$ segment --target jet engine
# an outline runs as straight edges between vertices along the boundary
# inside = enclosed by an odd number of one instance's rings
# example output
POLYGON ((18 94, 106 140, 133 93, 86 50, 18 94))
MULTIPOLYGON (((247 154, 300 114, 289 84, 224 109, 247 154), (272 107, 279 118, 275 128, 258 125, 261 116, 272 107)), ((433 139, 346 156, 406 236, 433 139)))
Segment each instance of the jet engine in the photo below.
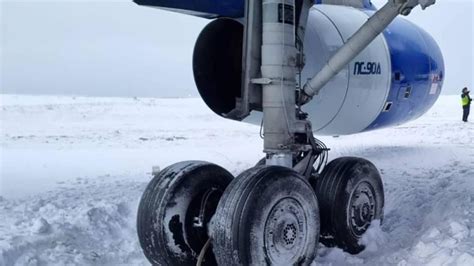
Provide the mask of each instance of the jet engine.
MULTIPOLYGON (((397 17, 390 26, 329 82, 321 90, 310 102, 303 106, 302 110, 308 113, 315 135, 346 135, 391 126, 399 125, 417 118, 429 110, 440 95, 444 78, 444 63, 441 51, 434 39, 424 30, 403 18, 397 17)), ((196 84, 201 96, 210 109, 222 117, 233 118, 227 115, 238 106, 241 95, 242 75, 243 24, 238 20, 227 18, 219 18, 207 25, 201 33, 195 46, 193 60, 193 67, 196 84)), ((328 5, 315 5, 310 12, 304 42, 305 63, 299 74, 300 86, 319 72, 331 57, 367 20, 375 11, 344 6, 328 5)), ((260 107, 256 105, 251 113, 243 121, 260 125, 261 121, 260 107)))

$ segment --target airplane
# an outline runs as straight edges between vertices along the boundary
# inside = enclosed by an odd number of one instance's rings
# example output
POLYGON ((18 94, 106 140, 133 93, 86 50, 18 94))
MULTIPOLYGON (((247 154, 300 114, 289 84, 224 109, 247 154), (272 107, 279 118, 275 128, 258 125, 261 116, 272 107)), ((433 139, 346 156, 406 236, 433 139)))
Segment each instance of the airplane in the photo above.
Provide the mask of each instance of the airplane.
POLYGON ((259 125, 264 141, 265 158, 236 177, 216 164, 200 161, 187 161, 176 163, 156 173, 144 192, 138 208, 137 229, 139 240, 145 256, 153 265, 310 265, 315 258, 319 241, 329 247, 338 247, 351 254, 357 254, 366 248, 359 241, 374 220, 383 220, 384 193, 381 175, 375 165, 366 159, 354 157, 340 157, 328 163, 328 148, 313 135, 348 135, 402 124, 417 118, 427 112, 439 97, 445 77, 443 55, 435 40, 424 30, 399 16, 407 16, 418 5, 424 9, 434 4, 436 0, 389 0, 380 10, 367 0, 134 0, 137 4, 210 19, 210 23, 201 32, 196 42, 193 57, 194 79, 200 95, 209 108, 221 117, 259 125))

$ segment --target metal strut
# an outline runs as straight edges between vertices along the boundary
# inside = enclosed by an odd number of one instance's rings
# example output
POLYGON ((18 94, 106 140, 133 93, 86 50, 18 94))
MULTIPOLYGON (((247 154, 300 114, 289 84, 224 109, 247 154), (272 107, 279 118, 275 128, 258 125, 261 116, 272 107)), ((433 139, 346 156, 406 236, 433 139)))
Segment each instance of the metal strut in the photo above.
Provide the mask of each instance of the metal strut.
POLYGON ((294 126, 296 118, 296 113, 295 108, 296 102, 295 98, 296 78, 296 59, 297 51, 295 45, 295 5, 294 0, 262 0, 262 59, 261 68, 262 78, 268 82, 262 85, 262 98, 264 133, 264 151, 267 155, 266 163, 269 165, 280 165, 292 168, 292 154, 290 147, 293 143, 294 126))
POLYGON ((261 58, 261 70, 262 78, 255 81, 262 85, 262 101, 264 132, 264 151, 267 155, 266 164, 293 167, 295 155, 298 151, 295 134, 306 133, 306 121, 297 120, 296 99, 296 77, 298 69, 302 68, 302 60, 297 60, 303 51, 298 51, 296 37, 298 33, 298 40, 303 40, 309 10, 313 3, 309 0, 299 1, 297 5, 295 0, 262 0, 262 35, 261 58))

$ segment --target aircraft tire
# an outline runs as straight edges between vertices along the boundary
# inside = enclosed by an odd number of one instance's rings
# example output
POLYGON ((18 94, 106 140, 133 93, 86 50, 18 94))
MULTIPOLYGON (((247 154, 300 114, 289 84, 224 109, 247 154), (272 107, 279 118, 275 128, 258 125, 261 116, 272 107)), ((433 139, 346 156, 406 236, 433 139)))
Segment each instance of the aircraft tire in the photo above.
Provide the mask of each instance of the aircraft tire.
POLYGON ((210 225, 210 230, 213 241, 213 249, 218 265, 308 265, 315 259, 319 235, 319 213, 317 197, 310 185, 302 176, 291 169, 279 166, 258 166, 245 171, 231 182, 221 199, 210 225))
POLYGON ((314 188, 319 200, 321 216, 321 242, 327 246, 336 246, 352 254, 356 254, 364 250, 365 246, 359 243, 360 238, 367 230, 373 220, 382 220, 383 216, 384 198, 383 186, 380 174, 375 166, 369 161, 361 158, 351 157, 341 157, 330 162, 323 170, 320 176, 315 183, 314 188))
MULTIPOLYGON (((186 161, 169 166, 155 175, 144 191, 139 205, 137 219, 137 228, 139 240, 144 253, 151 264, 156 265, 196 265, 197 257, 208 239, 207 224, 214 214, 221 196, 233 177, 230 173, 221 167, 210 163, 198 161, 186 161), (196 226, 194 217, 202 217, 203 226, 196 226)), ((215 265, 215 259, 212 252, 206 252, 204 259, 205 265, 215 265)))

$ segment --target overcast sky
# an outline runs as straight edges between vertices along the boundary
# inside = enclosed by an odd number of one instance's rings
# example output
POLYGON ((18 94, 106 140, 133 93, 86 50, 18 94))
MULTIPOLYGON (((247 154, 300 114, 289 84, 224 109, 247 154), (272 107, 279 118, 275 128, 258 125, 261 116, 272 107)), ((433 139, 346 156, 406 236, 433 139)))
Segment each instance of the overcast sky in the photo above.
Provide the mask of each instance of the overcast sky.
MULTIPOLYGON (((160 97, 197 96, 192 73, 192 53, 195 41, 202 28, 207 24, 207 20, 135 5, 131 0, 85 1, 0 0, 1 45, 0 50, 0 92, 5 93, 48 94, 66 94, 100 96, 156 96, 160 97)), ((473 41, 474 35, 473 24, 474 0, 438 0, 436 5, 422 12, 419 8, 407 18, 422 26, 431 33, 438 42, 444 54, 446 63, 446 79, 444 91, 450 93, 458 93, 461 87, 468 86, 472 88, 474 83, 473 52, 473 41)), ((380 7, 386 0, 376 0, 372 2, 380 7)))

